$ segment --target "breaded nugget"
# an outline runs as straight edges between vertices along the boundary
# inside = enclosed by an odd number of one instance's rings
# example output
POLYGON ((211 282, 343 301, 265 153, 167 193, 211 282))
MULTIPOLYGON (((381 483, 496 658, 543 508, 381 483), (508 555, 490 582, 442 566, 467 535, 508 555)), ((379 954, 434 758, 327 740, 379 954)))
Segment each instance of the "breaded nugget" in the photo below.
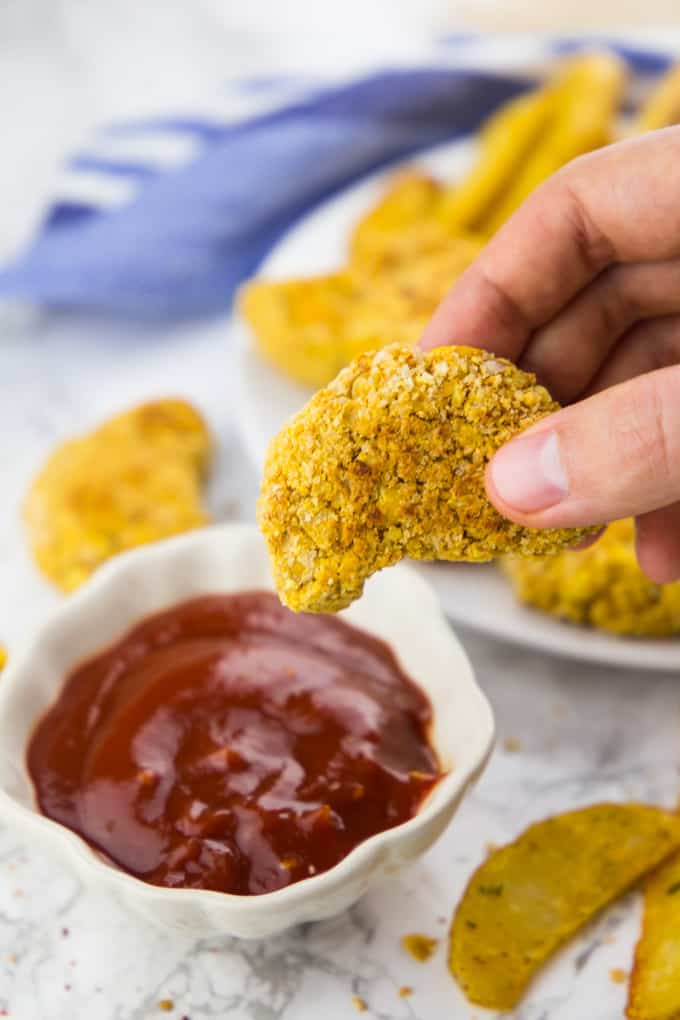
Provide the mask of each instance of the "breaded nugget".
POLYGON ((186 400, 166 398, 148 402, 115 416, 97 430, 100 435, 111 436, 116 435, 135 444, 141 443, 170 455, 174 455, 190 464, 202 475, 207 472, 212 454, 213 444, 205 421, 200 413, 186 400))
POLYGON ((473 261, 481 246, 470 239, 460 238, 421 253, 417 258, 385 266, 373 275, 360 270, 282 282, 255 281, 244 288, 241 300, 242 310, 253 331, 254 341, 259 352, 287 376, 305 385, 320 387, 333 379, 339 370, 360 354, 383 346, 385 336, 405 345, 415 343, 438 304, 455 279, 473 261))
POLYGON ((355 265, 373 270, 380 267, 393 245, 394 241, 413 228, 420 228, 430 219, 443 191, 443 186, 428 174, 416 168, 408 168, 392 179, 378 201, 357 223, 350 238, 350 258, 355 265))
POLYGON ((403 558, 482 561, 513 550, 526 554, 546 553, 580 539, 582 530, 530 530, 509 522, 495 510, 486 497, 483 479, 485 466, 494 451, 513 435, 558 407, 531 375, 486 352, 470 348, 441 348, 425 353, 393 345, 378 352, 363 355, 311 399, 270 444, 257 516, 269 549, 276 586, 281 600, 293 610, 332 612, 345 607, 361 594, 364 582, 373 573, 403 558))
POLYGON ((26 495, 25 514, 33 556, 41 570, 65 592, 77 588, 101 563, 120 551, 200 526, 209 520, 201 504, 201 479, 207 469, 212 445, 206 424, 197 411, 182 399, 152 401, 114 418, 86 436, 65 442, 52 453, 26 495))
POLYGON ((350 270, 364 276, 377 276, 398 266, 408 267, 431 255, 435 256, 447 251, 457 258, 460 265, 459 272, 477 256, 485 241, 482 236, 463 229, 457 223, 453 229, 443 212, 450 190, 424 173, 414 170, 399 177, 390 185, 378 204, 359 221, 350 238, 350 270))
POLYGON ((662 637, 680 633, 680 582, 660 585, 649 580, 638 565, 635 553, 633 521, 628 519, 612 524, 594 545, 585 550, 563 552, 547 559, 518 559, 510 556, 502 562, 502 569, 511 580, 515 593, 521 601, 560 618, 622 635, 662 637))
MULTIPOLYGON (((349 312, 346 325, 346 334, 349 338, 372 337, 373 342, 370 347, 359 348, 355 339, 349 349, 354 348, 354 357, 366 350, 373 350, 385 346, 385 337, 390 336, 390 342, 410 346, 418 340, 434 311, 455 280, 473 260, 480 249, 477 244, 466 239, 455 239, 440 247, 422 253, 414 260, 407 260, 384 269, 371 279, 359 276, 357 297, 349 312)), ((343 364, 348 364, 353 358, 348 358, 343 364)))
MULTIPOLYGON (((367 338, 367 347, 351 350, 346 334, 348 316, 359 295, 357 283, 348 272, 308 278, 282 281, 255 280, 244 287, 240 296, 240 308, 251 328, 255 346, 259 353, 284 374, 303 385, 318 387, 329 381, 354 356, 371 347, 371 337, 367 338)), ((377 338, 372 345, 378 346, 377 338)))

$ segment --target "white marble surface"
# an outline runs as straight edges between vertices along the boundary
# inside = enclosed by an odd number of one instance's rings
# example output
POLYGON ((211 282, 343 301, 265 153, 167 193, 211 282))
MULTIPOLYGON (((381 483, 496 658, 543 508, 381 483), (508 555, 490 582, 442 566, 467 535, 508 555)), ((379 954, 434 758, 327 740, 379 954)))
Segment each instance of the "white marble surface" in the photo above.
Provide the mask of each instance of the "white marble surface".
MULTIPOLYGON (((485 1013, 466 1004, 445 970, 444 942, 428 965, 414 964, 400 949, 398 936, 413 930, 444 937, 447 919, 472 868, 482 858, 487 843, 507 840, 527 823, 554 811, 605 798, 639 798, 673 805, 680 789, 680 685, 678 678, 573 665, 462 634, 497 717, 500 743, 487 773, 437 847, 407 873, 372 892, 348 915, 265 942, 239 943, 229 939, 194 940, 142 924, 96 890, 81 888, 64 866, 48 858, 0 822, 0 1015, 22 1020, 144 1020, 164 1016, 194 1020, 233 1017, 245 1020, 339 1020, 355 1015, 351 996, 360 995, 370 1007, 365 1016, 391 1020, 481 1020, 485 1013), (410 999, 397 996, 401 985, 414 987, 410 999), (169 1014, 158 1007, 165 998, 174 1004, 169 1014)), ((12 648, 58 597, 39 580, 27 557, 18 518, 22 494, 42 455, 59 439, 140 398, 174 391, 196 400, 209 416, 222 447, 210 502, 218 518, 252 517, 256 484, 232 429, 230 345, 223 325, 153 335, 148 331, 11 312, 0 320, 0 638, 12 648)), ((0 165, 0 254, 6 254, 31 229, 58 160, 88 126, 114 114, 165 101, 217 83, 227 61, 232 69, 265 61, 273 43, 226 37, 210 4, 54 3, 24 2, 0 7, 0 68, 3 74, 4 159, 0 165)), ((611 981, 609 969, 629 967, 639 908, 634 897, 610 910, 546 970, 515 1017, 520 1020, 620 1020, 626 988, 611 981)))
MULTIPOLYGON (((482 858, 487 842, 504 842, 530 821, 561 809, 605 798, 639 798, 672 805, 680 788, 680 685, 677 677, 631 673, 566 663, 462 634, 497 716, 500 742, 489 769, 440 844, 406 874, 373 892, 347 916, 266 942, 239 943, 229 939, 192 940, 142 924, 94 889, 83 889, 60 863, 31 848, 18 832, 0 828, 0 1004, 14 1020, 144 1020, 160 1015, 159 1000, 173 1000, 172 1017, 196 1020, 232 1016, 249 1020, 315 1020, 321 1011, 331 1020, 353 1016, 352 995, 364 997, 373 1016, 388 1020, 481 1020, 483 1012, 467 1006, 444 969, 444 946, 426 966, 413 963, 399 948, 399 935, 413 930, 444 937, 447 919, 472 868, 482 858), (412 998, 399 999, 398 988, 406 983, 415 989, 412 998), (519 744, 517 751, 503 748, 508 737, 519 744)), ((58 597, 40 580, 28 560, 18 518, 21 496, 40 458, 57 439, 89 425, 111 411, 150 394, 181 392, 203 407, 220 439, 221 449, 211 503, 218 518, 252 517, 256 481, 234 436, 230 392, 231 354, 225 324, 156 336, 90 322, 27 316, 23 322, 5 319, 0 350, 3 399, 0 403, 0 492, 0 636, 11 648, 58 597)), ((638 919, 633 900, 614 908, 560 956, 539 980, 516 1017, 526 1020, 612 1020, 621 1016, 624 986, 611 982, 609 968, 628 968, 638 919)))

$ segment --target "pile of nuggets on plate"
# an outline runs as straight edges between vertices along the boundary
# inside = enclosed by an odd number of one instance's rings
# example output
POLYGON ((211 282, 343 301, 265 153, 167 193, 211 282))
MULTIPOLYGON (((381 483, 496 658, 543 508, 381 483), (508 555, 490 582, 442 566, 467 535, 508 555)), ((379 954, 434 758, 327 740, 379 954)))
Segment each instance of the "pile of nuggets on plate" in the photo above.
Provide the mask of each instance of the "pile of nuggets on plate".
MULTIPOLYGON (((241 304, 261 355, 293 380, 319 389, 270 445, 258 513, 281 600, 295 610, 335 612, 359 596, 367 576, 403 558, 481 561, 496 558, 522 601, 563 619, 627 635, 660 636, 680 633, 680 584, 654 585, 636 567, 632 521, 616 522, 590 549, 569 551, 584 530, 528 530, 501 518, 485 497, 483 470, 498 446, 559 406, 532 376, 492 353, 461 347, 418 353, 412 346, 452 281, 536 185, 572 158, 617 138, 626 78, 624 63, 607 52, 568 59, 547 83, 501 108, 479 133, 476 162, 461 181, 443 183, 416 169, 405 171, 352 231, 347 266, 325 276, 281 282, 253 281, 242 291, 241 304)), ((451 923, 449 969, 471 1001, 495 1009, 513 1009, 541 964, 600 909, 645 879, 645 918, 629 989, 628 1016, 637 1020, 669 1020, 680 1015, 680 815, 641 804, 602 804, 567 813, 533 825, 511 845, 492 851, 470 880, 451 923)), ((210 466, 212 439, 200 412, 181 399, 159 399, 121 414, 53 452, 27 493, 25 513, 33 555, 44 575, 67 593, 77 588, 107 559, 123 550, 206 524, 202 487, 210 466)), ((675 69, 656 87, 625 132, 648 130, 680 121, 680 70, 675 69)))

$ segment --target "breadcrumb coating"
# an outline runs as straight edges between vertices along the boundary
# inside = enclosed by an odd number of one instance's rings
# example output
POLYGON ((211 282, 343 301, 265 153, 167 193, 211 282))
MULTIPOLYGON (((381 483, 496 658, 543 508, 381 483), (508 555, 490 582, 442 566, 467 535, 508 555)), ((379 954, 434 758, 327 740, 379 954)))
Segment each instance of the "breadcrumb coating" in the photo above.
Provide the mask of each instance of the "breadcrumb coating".
POLYGON ((545 389, 511 363, 478 349, 446 347, 427 352, 392 346, 360 356, 328 386, 317 393, 270 444, 258 508, 258 520, 269 549, 275 582, 281 600, 294 611, 335 612, 359 597, 367 577, 403 558, 483 561, 513 551, 526 555, 547 554, 582 538, 584 530, 531 530, 504 519, 487 500, 483 477, 486 464, 496 449, 518 432, 558 408, 545 389))
POLYGON ((633 520, 627 519, 613 523, 594 545, 582 551, 566 551, 547 559, 522 560, 511 556, 502 562, 502 569, 510 579, 517 597, 523 602, 567 621, 600 629, 616 634, 643 637, 665 637, 680 633, 680 582, 659 585, 647 578, 638 565, 635 553, 633 520))
POLYGON ((260 353, 283 373, 296 381, 316 388, 330 382, 338 372, 360 354, 384 346, 386 335, 393 341, 409 346, 417 341, 434 311, 454 281, 479 253, 480 242, 462 237, 442 241, 414 259, 387 264, 376 274, 356 269, 304 279, 281 281, 256 280, 244 287, 241 297, 241 309, 252 330, 255 344, 260 353))
POLYGON ((452 228, 443 214, 451 192, 457 188, 447 187, 415 167, 398 175, 392 180, 376 205, 357 223, 352 232, 349 245, 350 263, 353 270, 365 274, 377 274, 399 265, 407 267, 428 256, 456 246, 462 252, 467 247, 474 251, 473 257, 480 250, 485 240, 483 236, 461 228, 459 224, 452 228))
POLYGON ((443 185, 429 174, 416 167, 406 167, 392 178, 377 202, 356 224, 351 235, 349 245, 351 260, 358 266, 374 270, 393 258, 393 245, 406 232, 423 227, 429 223, 435 222, 434 213, 441 202, 444 191, 443 185))
POLYGON ((206 524, 208 518, 201 504, 201 480, 208 467, 212 444, 205 421, 193 407, 183 400, 168 399, 149 402, 113 418, 89 434, 63 443, 50 456, 29 489, 24 510, 33 557, 43 573, 64 591, 73 591, 105 560, 121 551, 206 524))

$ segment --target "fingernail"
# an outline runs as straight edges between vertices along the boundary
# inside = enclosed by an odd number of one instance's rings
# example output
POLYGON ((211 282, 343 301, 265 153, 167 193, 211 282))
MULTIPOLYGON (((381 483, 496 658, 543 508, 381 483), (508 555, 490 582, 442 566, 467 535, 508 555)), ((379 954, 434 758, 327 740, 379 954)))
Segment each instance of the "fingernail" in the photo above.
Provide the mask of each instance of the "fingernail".
POLYGON ((502 447, 491 461, 490 471, 493 484, 499 496, 510 506, 522 512, 532 512, 548 508, 562 501, 568 494, 568 480, 560 455, 558 434, 552 430, 517 439, 502 447))

